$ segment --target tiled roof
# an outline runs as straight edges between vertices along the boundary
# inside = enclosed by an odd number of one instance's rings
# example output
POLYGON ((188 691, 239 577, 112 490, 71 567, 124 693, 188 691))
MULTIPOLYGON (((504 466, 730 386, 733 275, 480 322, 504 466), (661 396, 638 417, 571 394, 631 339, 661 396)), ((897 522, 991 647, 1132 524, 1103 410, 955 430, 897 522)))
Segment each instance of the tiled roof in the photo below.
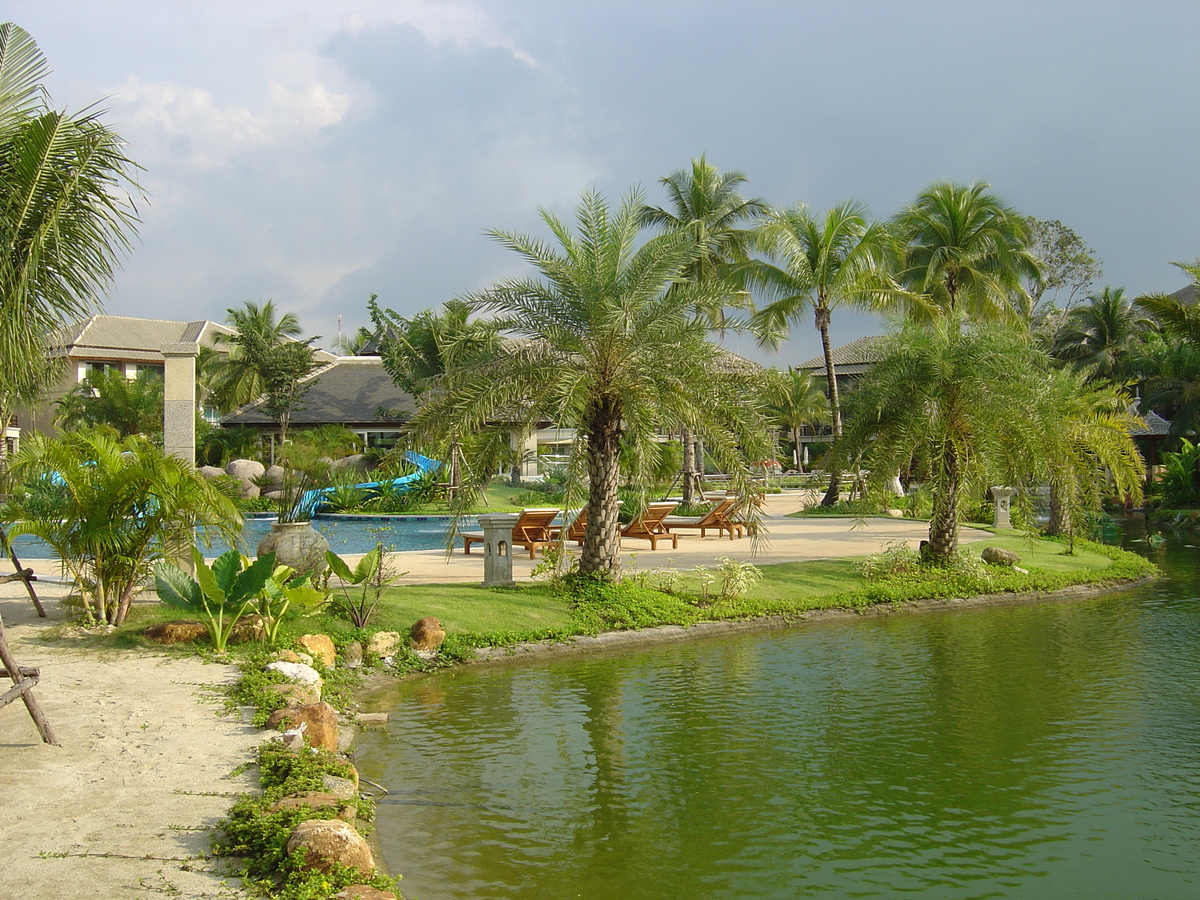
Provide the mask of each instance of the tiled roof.
POLYGON ((1188 304, 1195 305, 1197 298, 1197 288, 1195 284, 1191 284, 1169 295, 1171 299, 1173 299, 1183 304, 1188 304))
MULTIPOLYGON (((401 423, 411 418, 416 408, 411 396, 395 385, 378 357, 355 356, 337 358, 316 370, 304 379, 311 386, 291 418, 293 428, 326 424, 355 425, 401 423)), ((222 425, 267 425, 274 421, 261 410, 262 398, 222 418, 222 425)))
POLYGON ((95 315, 87 319, 64 328, 50 341, 51 355, 83 358, 162 359, 161 348, 165 342, 195 342, 211 346, 216 334, 234 334, 233 329, 207 320, 184 322, 104 315, 95 315))
MULTIPOLYGON (((886 338, 882 336, 866 336, 832 349, 832 355, 835 367, 840 374, 860 374, 882 358, 882 351, 886 338)), ((822 354, 796 366, 796 370, 824 370, 825 360, 822 354)))
POLYGON ((1170 433, 1170 422, 1152 411, 1139 415, 1135 405, 1131 405, 1128 412, 1143 424, 1133 424, 1130 430, 1131 436, 1164 436, 1170 433))

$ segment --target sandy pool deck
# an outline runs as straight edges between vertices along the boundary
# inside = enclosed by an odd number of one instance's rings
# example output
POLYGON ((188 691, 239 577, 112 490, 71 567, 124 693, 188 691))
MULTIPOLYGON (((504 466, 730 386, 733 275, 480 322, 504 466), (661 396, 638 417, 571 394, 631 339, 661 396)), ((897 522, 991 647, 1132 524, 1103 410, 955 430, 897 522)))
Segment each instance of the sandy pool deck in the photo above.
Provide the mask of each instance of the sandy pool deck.
MULTIPOLYGON (((0 612, 10 648, 20 666, 41 668, 41 680, 33 692, 62 746, 45 746, 20 700, 0 710, 0 900, 60 900, 65 897, 122 900, 160 895, 227 900, 244 896, 234 879, 227 881, 207 857, 210 828, 226 814, 236 795, 252 788, 248 776, 232 774, 261 739, 261 732, 223 714, 216 690, 236 677, 235 667, 144 652, 102 652, 88 649, 71 637, 45 641, 48 631, 64 624, 63 587, 40 582, 36 587, 50 617, 40 620, 20 583, 0 585, 0 612)), ((623 549, 625 568, 672 567, 682 569, 714 564, 720 556, 749 559, 757 564, 870 554, 895 541, 915 543, 926 536, 926 523, 892 519, 793 519, 785 514, 801 507, 804 495, 769 495, 765 511, 770 539, 755 556, 750 541, 684 533, 677 551, 663 545, 652 553, 648 541, 627 541, 623 549)), ((402 582, 478 582, 482 574, 482 554, 462 555, 461 544, 449 560, 441 550, 401 553, 402 582)), ((514 577, 525 581, 535 563, 519 550, 514 559, 514 577)), ((26 561, 40 574, 51 575, 56 567, 47 561, 26 561)), ((963 528, 962 541, 982 539, 987 533, 963 528)))

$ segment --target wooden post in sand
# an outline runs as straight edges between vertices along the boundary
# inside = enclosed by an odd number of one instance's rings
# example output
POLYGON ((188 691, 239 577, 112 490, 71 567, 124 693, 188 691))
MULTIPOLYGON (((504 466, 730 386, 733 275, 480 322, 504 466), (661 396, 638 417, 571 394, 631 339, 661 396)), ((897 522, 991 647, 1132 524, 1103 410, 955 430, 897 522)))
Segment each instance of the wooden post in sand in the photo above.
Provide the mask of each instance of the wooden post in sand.
POLYGON ((38 683, 40 672, 35 668, 25 668, 18 666, 7 644, 2 620, 0 620, 0 660, 7 675, 13 682, 13 687, 0 696, 0 707, 4 707, 18 698, 22 699, 44 742, 58 747, 58 742, 51 727, 32 694, 32 688, 38 683))
POLYGON ((0 585, 18 580, 22 581, 40 617, 45 618, 47 615, 31 583, 37 579, 32 569, 22 567, 3 528, 0 526, 0 548, 8 555, 14 566, 15 570, 13 575, 0 576, 0 585))

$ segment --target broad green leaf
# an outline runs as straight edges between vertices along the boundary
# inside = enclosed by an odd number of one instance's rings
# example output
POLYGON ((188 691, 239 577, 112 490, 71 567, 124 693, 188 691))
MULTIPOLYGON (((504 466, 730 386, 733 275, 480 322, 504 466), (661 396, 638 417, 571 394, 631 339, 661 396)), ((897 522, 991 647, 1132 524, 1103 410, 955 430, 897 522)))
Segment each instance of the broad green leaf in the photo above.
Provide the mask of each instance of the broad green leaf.
POLYGON ((347 563, 338 555, 331 550, 327 550, 326 555, 327 561, 334 574, 344 581, 351 583, 357 583, 347 563))
POLYGON ((229 598, 240 573, 243 568, 242 555, 235 549, 230 549, 215 560, 212 567, 212 575, 223 597, 229 598))
POLYGON ((297 587, 290 587, 284 590, 284 596, 295 606, 306 608, 314 608, 326 601, 326 593, 317 588, 307 585, 302 585, 297 587))
POLYGON ((171 606, 190 610, 203 609, 203 595, 199 584, 189 575, 176 565, 165 560, 159 560, 154 569, 156 592, 161 600, 171 606))
POLYGON ((261 593, 270 579, 272 571, 275 566, 275 557, 273 553, 269 553, 264 556, 258 558, 244 571, 240 573, 235 581, 231 592, 229 596, 230 602, 242 602, 261 593))
POLYGON ((356 585, 364 582, 374 574, 380 563, 381 547, 377 544, 373 549, 363 556, 363 557, 355 567, 353 581, 356 585))

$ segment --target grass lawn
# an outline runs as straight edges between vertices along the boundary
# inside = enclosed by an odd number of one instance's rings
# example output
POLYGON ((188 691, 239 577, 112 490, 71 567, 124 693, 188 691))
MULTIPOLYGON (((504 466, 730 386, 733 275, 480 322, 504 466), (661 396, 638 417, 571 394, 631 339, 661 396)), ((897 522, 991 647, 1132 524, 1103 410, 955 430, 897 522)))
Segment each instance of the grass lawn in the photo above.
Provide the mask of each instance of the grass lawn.
MULTIPOLYGON (((417 619, 432 615, 438 618, 448 633, 447 648, 452 655, 472 647, 667 624, 689 625, 702 621, 729 620, 760 616, 800 617, 805 611, 834 608, 858 609, 881 603, 897 604, 926 599, 946 599, 992 593, 1046 591, 1073 584, 1128 580, 1153 573, 1153 566, 1141 557, 1110 547, 1080 541, 1076 554, 1066 555, 1064 543, 1045 539, 1032 541, 1022 532, 1006 531, 986 542, 1019 553, 1026 575, 1007 568, 977 565, 964 570, 919 567, 905 573, 869 578, 863 575, 863 557, 758 566, 762 578, 738 596, 722 596, 720 571, 711 567, 712 580, 705 590, 695 569, 666 576, 660 570, 634 574, 619 586, 586 585, 571 595, 539 581, 510 588, 485 588, 471 584, 411 585, 386 589, 367 631, 393 630, 405 633, 417 619)), ((361 638, 364 634, 327 606, 313 615, 286 619, 280 634, 284 645, 305 632, 326 632, 338 642, 361 638)), ((149 623, 179 617, 179 612, 158 603, 138 603, 130 622, 112 637, 118 645, 131 646, 143 642, 139 632, 149 623)))

